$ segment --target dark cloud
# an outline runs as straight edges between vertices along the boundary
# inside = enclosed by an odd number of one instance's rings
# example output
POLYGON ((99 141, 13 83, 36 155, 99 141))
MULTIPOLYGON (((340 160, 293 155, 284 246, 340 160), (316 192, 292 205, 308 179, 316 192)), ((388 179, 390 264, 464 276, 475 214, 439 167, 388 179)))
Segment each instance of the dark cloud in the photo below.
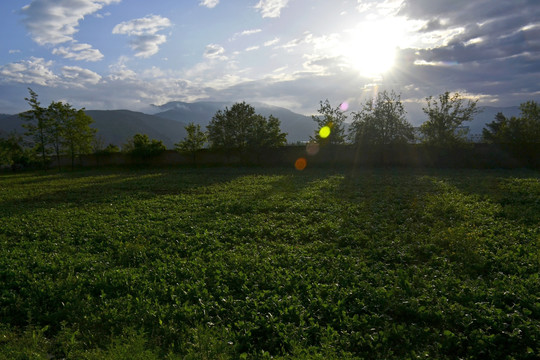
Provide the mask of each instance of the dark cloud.
POLYGON ((416 19, 431 20, 435 18, 439 18, 447 20, 452 25, 461 25, 471 23, 482 23, 487 20, 508 16, 508 14, 518 14, 522 17, 528 18, 531 21, 536 21, 538 13, 538 6, 539 4, 537 0, 514 0, 510 1, 502 0, 455 0, 451 1, 443 0, 406 0, 400 10, 399 14, 411 18, 416 19))
POLYGON ((411 20, 424 20, 425 24, 418 30, 419 35, 426 36, 453 31, 458 34, 445 42, 422 48, 400 49, 397 55, 394 69, 375 82, 360 76, 354 70, 340 67, 340 59, 328 56, 310 59, 303 64, 308 72, 295 74, 293 78, 280 80, 266 79, 241 83, 222 90, 207 89, 206 93, 210 98, 218 100, 236 100, 243 99, 257 101, 286 99, 297 112, 315 113, 319 101, 327 98, 333 103, 338 104, 343 101, 349 101, 353 110, 378 90, 394 90, 401 94, 404 101, 421 101, 429 95, 436 96, 446 91, 458 91, 479 99, 482 104, 504 106, 516 105, 539 94, 540 66, 540 2, 525 0, 510 1, 498 0, 458 0, 454 1, 430 0, 407 0, 399 13, 411 20))
POLYGON ((427 21, 419 32, 426 34, 436 31, 463 28, 461 32, 445 44, 441 44, 430 48, 401 50, 397 59, 398 66, 392 75, 396 83, 405 84, 413 84, 418 93, 435 94, 445 91, 461 90, 480 96, 482 100, 491 101, 496 100, 503 105, 513 105, 524 100, 522 96, 539 94, 540 66, 540 2, 528 0, 505 1, 479 0, 436 1, 432 0, 407 0, 399 13, 410 19, 423 20, 427 21))

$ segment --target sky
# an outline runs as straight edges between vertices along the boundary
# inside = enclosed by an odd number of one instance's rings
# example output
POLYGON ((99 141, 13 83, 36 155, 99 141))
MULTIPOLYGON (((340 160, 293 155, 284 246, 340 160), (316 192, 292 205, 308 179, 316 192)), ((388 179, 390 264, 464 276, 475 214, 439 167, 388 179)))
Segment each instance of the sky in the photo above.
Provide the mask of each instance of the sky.
POLYGON ((528 100, 540 99, 540 0, 180 0, 5 0, 0 3, 0 113, 13 114, 27 109, 28 87, 36 91, 43 106, 55 100, 67 102, 78 108, 95 109, 126 109, 150 112, 153 105, 161 105, 171 101, 231 101, 261 102, 282 107, 307 115, 316 113, 320 102, 328 99, 333 105, 348 104, 350 111, 357 110, 380 91, 396 91, 406 106, 421 108, 427 96, 438 96, 446 91, 457 92, 488 106, 514 106, 528 100))

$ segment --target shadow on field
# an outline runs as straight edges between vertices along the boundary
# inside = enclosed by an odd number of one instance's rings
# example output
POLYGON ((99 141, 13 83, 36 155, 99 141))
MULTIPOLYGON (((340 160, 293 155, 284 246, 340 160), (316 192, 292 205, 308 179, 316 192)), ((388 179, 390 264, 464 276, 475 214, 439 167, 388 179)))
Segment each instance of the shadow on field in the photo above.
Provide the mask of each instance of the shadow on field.
POLYGON ((17 174, 10 173, 0 174, 0 182, 4 179, 12 182, 16 181, 17 185, 28 185, 42 183, 51 181, 58 178, 63 175, 56 173, 52 173, 54 174, 42 172, 40 173, 30 173, 32 174, 27 173, 17 174))
POLYGON ((197 189, 228 182, 249 172, 248 170, 223 168, 207 169, 202 172, 196 169, 176 168, 172 169, 126 169, 103 171, 84 171, 75 173, 37 174, 0 178, 0 216, 16 216, 43 209, 51 209, 65 207, 81 207, 127 200, 142 200, 149 199, 162 195, 175 195, 197 191, 197 189))
POLYGON ((487 201, 501 206, 501 210, 500 216, 509 220, 528 225, 535 225, 540 223, 540 177, 538 171, 524 169, 504 170, 487 170, 453 170, 439 171, 437 178, 464 194, 476 197, 480 201, 487 201))
POLYGON ((405 169, 401 168, 341 170, 315 169, 298 172, 286 169, 246 168, 213 168, 199 169, 185 168, 151 169, 127 169, 123 168, 50 174, 46 173, 18 174, 0 177, 0 216, 17 216, 35 211, 66 207, 82 207, 129 200, 145 200, 164 195, 195 194, 226 192, 230 195, 207 211, 240 215, 252 212, 280 211, 281 204, 272 209, 267 209, 265 203, 267 199, 282 200, 284 211, 288 200, 307 201, 315 196, 328 201, 339 201, 355 204, 362 203, 371 208, 374 214, 392 211, 399 215, 399 210, 421 205, 425 195, 441 192, 438 183, 443 182, 460 192, 502 206, 504 217, 527 224, 537 224, 540 220, 540 182, 537 171, 524 170, 405 169), (388 201, 382 199, 390 199, 391 210, 380 207, 388 201))
POLYGON ((479 170, 469 169, 454 169, 386 168, 384 169, 357 169, 348 172, 343 183, 340 193, 344 200, 351 198, 370 198, 388 195, 407 202, 407 198, 413 201, 421 194, 439 193, 440 189, 439 184, 444 183, 465 195, 469 195, 483 201, 487 201, 501 206, 502 212, 501 216, 528 225, 540 224, 540 175, 538 171, 523 169, 483 169, 479 170), (371 194, 362 193, 360 186, 370 190, 371 194))

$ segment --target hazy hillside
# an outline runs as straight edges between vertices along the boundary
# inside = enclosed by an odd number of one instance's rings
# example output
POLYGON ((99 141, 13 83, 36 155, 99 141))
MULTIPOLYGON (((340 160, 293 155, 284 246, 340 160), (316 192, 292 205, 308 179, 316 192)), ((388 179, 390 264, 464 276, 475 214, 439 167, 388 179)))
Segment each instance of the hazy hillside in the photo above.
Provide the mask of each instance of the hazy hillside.
POLYGON ((13 131, 20 133, 24 133, 24 129, 21 126, 23 122, 22 121, 19 117, 18 115, 17 115, 0 114, 0 135, 9 133, 13 131))
MULTIPOLYGON (((161 139, 168 148, 173 148, 175 144, 184 138, 186 134, 183 123, 147 114, 125 110, 87 110, 86 113, 93 118, 94 122, 91 126, 98 129, 98 135, 106 145, 110 143, 120 146, 137 133, 147 134, 152 139, 161 139)), ((23 133, 24 129, 20 126, 24 123, 17 115, 2 115, 0 118, 0 133, 8 133, 12 131, 23 133)))
MULTIPOLYGON (((199 102, 193 103, 175 102, 171 102, 164 105, 154 107, 158 111, 155 115, 160 117, 185 123, 195 122, 205 128, 218 110, 223 110, 227 107, 231 107, 234 103, 220 102, 199 102)), ((287 109, 260 103, 254 103, 252 104, 256 112, 266 117, 272 115, 278 118, 281 122, 281 129, 288 134, 287 139, 290 142, 304 141, 309 139, 309 136, 312 135, 315 129, 315 123, 310 117, 295 113, 287 109)))
POLYGON ((155 116, 142 113, 125 110, 112 110, 108 111, 102 110, 87 110, 86 113, 93 118, 94 122, 93 127, 98 129, 98 133, 106 144, 111 143, 118 145, 122 145, 130 138, 137 133, 147 134, 152 139, 160 139, 169 148, 173 148, 175 144, 185 137, 186 133, 184 128, 185 124, 155 116))
POLYGON ((206 127, 215 113, 219 110, 223 110, 227 106, 231 107, 232 103, 220 102, 205 102, 187 103, 175 101, 176 102, 170 102, 161 106, 154 106, 156 113, 153 115, 168 119, 185 123, 185 124, 193 122, 199 124, 203 127, 206 127))

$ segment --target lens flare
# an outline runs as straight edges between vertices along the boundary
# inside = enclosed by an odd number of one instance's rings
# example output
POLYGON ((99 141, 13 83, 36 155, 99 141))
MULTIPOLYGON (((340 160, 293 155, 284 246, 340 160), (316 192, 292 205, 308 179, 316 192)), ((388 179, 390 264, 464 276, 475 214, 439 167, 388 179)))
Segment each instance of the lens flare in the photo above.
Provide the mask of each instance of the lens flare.
POLYGON ((319 132, 319 136, 324 139, 328 137, 330 135, 331 131, 330 127, 329 126, 325 126, 321 128, 319 132))
POLYGON ((307 165, 307 160, 304 158, 298 158, 295 163, 295 169, 301 171, 305 169, 307 165))
POLYGON ((312 156, 316 155, 319 151, 319 144, 315 142, 309 142, 306 147, 306 151, 308 155, 312 156))
POLYGON ((344 103, 341 103, 339 107, 341 111, 346 112, 348 110, 349 106, 350 105, 346 102, 342 102, 344 103))

